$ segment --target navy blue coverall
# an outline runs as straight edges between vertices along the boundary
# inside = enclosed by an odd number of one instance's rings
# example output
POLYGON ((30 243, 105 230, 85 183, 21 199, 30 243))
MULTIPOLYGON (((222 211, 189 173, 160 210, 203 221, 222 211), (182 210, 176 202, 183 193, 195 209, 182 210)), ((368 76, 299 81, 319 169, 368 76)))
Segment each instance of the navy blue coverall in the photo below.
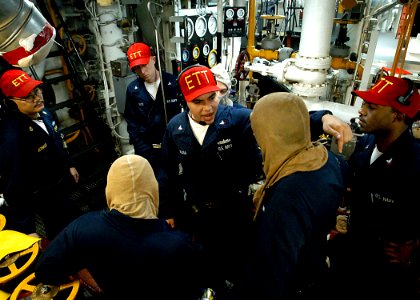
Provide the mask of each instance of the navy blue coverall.
MULTIPOLYGON (((418 299, 420 294, 420 249, 418 245, 404 255, 411 260, 407 266, 401 263, 388 263, 385 254, 385 248, 390 242, 401 245, 406 244, 411 241, 420 241, 420 219, 418 215, 420 208, 418 189, 420 181, 420 144, 407 129, 391 144, 389 148, 370 165, 370 159, 376 144, 375 136, 371 134, 366 134, 358 140, 354 153, 349 159, 351 187, 351 191, 348 203, 351 211, 348 234, 342 237, 338 236, 332 240, 333 258, 332 263, 333 271, 338 273, 337 278, 348 287, 348 299, 353 299, 357 295, 363 294, 376 299, 418 299)), ((403 254, 402 246, 398 251, 403 254)))
MULTIPOLYGON (((180 113, 169 122, 162 144, 163 160, 168 182, 159 182, 167 188, 165 192, 160 194, 163 203, 161 209, 165 211, 166 218, 174 217, 176 226, 193 234, 196 240, 203 245, 208 255, 208 267, 202 266, 208 270, 209 286, 223 291, 223 282, 227 281, 233 282, 238 278, 246 251, 250 245, 253 227, 253 209, 252 196, 248 195, 248 185, 256 182, 263 177, 261 152, 255 140, 250 124, 250 109, 237 109, 219 104, 214 122, 209 126, 202 146, 196 139, 189 123, 187 112, 180 113)), ((321 118, 325 111, 321 111, 311 114, 311 125, 321 129, 313 132, 314 135, 322 133, 322 125, 321 118)))
POLYGON ((73 165, 70 157, 64 146, 61 134, 51 114, 45 109, 39 114, 48 131, 48 134, 31 119, 14 108, 15 103, 8 103, 9 108, 0 122, 0 189, 4 195, 7 206, 1 206, 0 211, 7 217, 6 228, 26 233, 36 232, 35 215, 37 214, 42 218, 48 239, 53 238, 59 231, 79 214, 79 209, 69 198, 70 192, 73 187, 73 180, 69 170, 73 165))
POLYGON ((135 153, 147 159, 151 164, 157 177, 159 175, 157 171, 160 167, 161 161, 161 151, 160 147, 166 127, 165 110, 165 105, 167 118, 168 122, 172 117, 181 112, 181 100, 177 100, 177 85, 175 76, 166 72, 162 72, 162 78, 154 101, 146 89, 143 80, 139 77, 128 85, 126 93, 126 104, 124 112, 124 117, 127 122, 127 129, 129 134, 130 142, 134 147, 135 153), (164 97, 166 102, 164 107, 161 87, 162 83, 164 90, 164 97))
POLYGON ((56 285, 68 282, 68 276, 75 275, 84 268, 88 269, 90 273, 104 293, 102 299, 152 299, 157 300, 176 299, 195 300, 199 298, 200 292, 200 266, 199 259, 201 247, 193 243, 189 235, 170 228, 165 220, 132 218, 123 214, 116 210, 107 210, 89 212, 81 216, 65 228, 40 256, 35 271, 36 278, 41 282, 56 285))

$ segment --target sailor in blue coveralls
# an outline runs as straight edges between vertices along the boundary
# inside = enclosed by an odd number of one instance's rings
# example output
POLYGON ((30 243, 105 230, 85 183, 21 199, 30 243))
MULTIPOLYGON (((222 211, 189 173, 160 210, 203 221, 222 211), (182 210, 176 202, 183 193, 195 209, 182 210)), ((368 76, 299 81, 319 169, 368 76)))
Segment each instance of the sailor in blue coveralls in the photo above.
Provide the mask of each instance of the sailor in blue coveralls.
MULTIPOLYGON (((156 68, 156 59, 150 46, 143 43, 133 43, 127 51, 127 56, 131 70, 136 73, 138 77, 128 85, 126 92, 126 103, 124 113, 124 117, 127 123, 127 129, 131 143, 134 147, 135 154, 140 155, 149 161, 159 182, 162 181, 162 160, 161 145, 167 122, 174 116, 182 111, 181 101, 177 96, 177 85, 176 76, 163 71, 159 72, 156 68)), ((165 199, 161 203, 162 209, 158 212, 163 218, 166 214, 165 207, 165 199)))
POLYGON ((419 216, 420 206, 418 188, 420 181, 420 144, 412 135, 411 128, 413 121, 420 117, 420 96, 414 83, 408 79, 389 76, 384 76, 368 91, 354 91, 353 93, 364 100, 359 112, 359 124, 361 132, 366 134, 357 141, 355 150, 349 161, 351 175, 349 200, 350 214, 348 233, 332 240, 332 244, 335 248, 332 264, 333 270, 338 272, 339 285, 347 287, 345 299, 353 299, 362 294, 373 299, 420 299, 420 220, 419 216))
MULTIPOLYGON (((250 241, 253 212, 252 196, 248 196, 248 186, 258 181, 262 177, 261 154, 250 126, 250 109, 235 109, 229 106, 219 105, 218 96, 219 88, 210 69, 204 66, 196 65, 184 70, 178 78, 178 84, 189 110, 176 115, 168 124, 162 144, 163 162, 168 178, 164 183, 167 190, 161 197, 168 197, 171 201, 166 218, 174 218, 176 227, 192 232, 197 242, 202 243, 207 253, 207 265, 203 266, 203 273, 209 277, 209 287, 215 288, 220 297, 238 277, 243 259, 250 241)), ((336 137, 339 131, 342 139, 348 140, 351 136, 350 128, 330 115, 332 122, 328 125, 324 124, 324 128, 329 128, 336 137)), ((325 112, 321 111, 313 115, 320 126, 325 112)))
POLYGON ((44 107, 42 92, 40 87, 43 82, 32 79, 28 74, 20 70, 13 69, 5 72, 0 79, 0 89, 6 98, 2 105, 5 110, 0 127, 0 190, 4 195, 7 205, 0 208, 7 218, 7 229, 11 229, 25 233, 35 233, 37 229, 35 225, 35 213, 41 217, 46 231, 46 237, 51 240, 58 232, 80 213, 79 209, 69 198, 69 194, 75 182, 79 181, 79 175, 71 160, 57 126, 52 116, 44 107))
POLYGON ((126 104, 124 113, 124 117, 127 122, 127 129, 129 134, 130 142, 134 147, 135 153, 144 157, 151 163, 157 177, 159 177, 159 172, 161 161, 161 144, 167 122, 175 115, 181 112, 181 101, 177 99, 176 76, 162 71, 161 73, 155 68, 156 58, 152 52, 151 47, 143 43, 135 43, 127 50, 127 57, 130 64, 130 69, 137 74, 138 78, 129 84, 126 91, 126 104))

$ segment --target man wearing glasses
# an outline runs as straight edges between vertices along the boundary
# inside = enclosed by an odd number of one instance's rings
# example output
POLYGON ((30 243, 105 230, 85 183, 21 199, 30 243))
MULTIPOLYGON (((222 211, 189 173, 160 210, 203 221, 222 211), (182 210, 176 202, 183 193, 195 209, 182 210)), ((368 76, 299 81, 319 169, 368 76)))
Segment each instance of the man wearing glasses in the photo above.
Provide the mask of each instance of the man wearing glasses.
POLYGON ((17 69, 5 71, 0 79, 0 89, 4 96, 1 106, 4 112, 0 125, 0 192, 3 192, 6 203, 0 207, 0 213, 4 214, 7 220, 6 228, 16 230, 27 234, 36 233, 51 240, 57 233, 73 219, 80 214, 79 209, 68 199, 73 184, 78 182, 79 175, 71 160, 54 119, 48 110, 44 109, 44 101, 41 87, 43 82, 31 78, 29 74, 17 69), (41 218, 45 232, 36 227, 36 216, 41 218))

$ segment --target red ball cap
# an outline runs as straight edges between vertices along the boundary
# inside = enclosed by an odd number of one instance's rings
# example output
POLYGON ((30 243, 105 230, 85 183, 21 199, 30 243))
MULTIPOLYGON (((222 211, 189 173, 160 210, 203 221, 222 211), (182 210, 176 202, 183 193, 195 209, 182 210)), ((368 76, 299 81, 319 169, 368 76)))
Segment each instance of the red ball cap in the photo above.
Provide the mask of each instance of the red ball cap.
POLYGON ((32 90, 44 83, 41 81, 35 80, 29 75, 24 71, 12 69, 4 72, 0 79, 0 88, 5 97, 12 97, 23 98, 27 96, 32 90))
POLYGON ((408 117, 413 118, 420 109, 420 96, 417 89, 414 84, 411 88, 410 81, 401 78, 390 76, 385 76, 380 79, 369 91, 360 91, 358 90, 351 92, 369 103, 392 107, 402 113, 406 114, 408 117), (405 105, 398 101, 399 97, 403 98, 410 93, 411 89, 413 90, 405 105))
POLYGON ((180 75, 178 82, 179 87, 186 101, 189 102, 206 93, 219 91, 220 89, 217 85, 213 74, 209 68, 201 65, 190 67, 183 71, 180 75))
POLYGON ((144 65, 148 64, 152 55, 150 46, 147 45, 143 43, 134 43, 128 48, 127 53, 127 57, 129 62, 129 66, 131 70, 132 69, 136 66, 140 65, 144 65))

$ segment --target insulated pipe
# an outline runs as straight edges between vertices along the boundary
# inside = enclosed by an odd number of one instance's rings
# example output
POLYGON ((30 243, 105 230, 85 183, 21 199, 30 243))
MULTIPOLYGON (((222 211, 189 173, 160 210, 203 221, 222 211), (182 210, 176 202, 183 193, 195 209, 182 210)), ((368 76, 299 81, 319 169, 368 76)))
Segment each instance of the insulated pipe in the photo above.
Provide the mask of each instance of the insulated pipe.
POLYGON ((309 84, 313 85, 322 84, 325 80, 325 75, 323 72, 317 71, 313 71, 309 72, 300 68, 296 67, 296 65, 289 65, 291 66, 286 69, 285 77, 286 77, 288 81, 295 82, 300 82, 304 77, 304 80, 305 84, 309 84))
POLYGON ((325 57, 329 56, 330 45, 333 25, 333 20, 335 12, 335 0, 305 0, 304 13, 299 51, 300 56, 314 58, 325 57))
POLYGON ((304 101, 309 111, 322 110, 328 110, 332 112, 336 117, 349 124, 351 123, 351 119, 359 116, 358 112, 359 108, 335 102, 327 101, 316 101, 304 99, 304 101))
MULTIPOLYGON (((309 97, 314 96, 318 97, 324 94, 326 88, 325 84, 327 71, 331 65, 331 58, 329 54, 333 23, 333 19, 335 12, 335 0, 307 0, 305 3, 305 11, 302 24, 301 41, 300 39, 299 50, 296 61, 295 66, 303 71, 303 75, 299 81, 292 86, 292 92, 302 96, 309 97), (307 82, 306 78, 310 78, 309 74, 314 72, 318 73, 316 77, 321 80, 315 85, 311 82, 307 82), (323 6, 323 10, 318 8, 323 6)), ((288 79, 287 69, 285 73, 285 78, 288 79)))
MULTIPOLYGON (((252 63, 245 63, 245 70, 256 72, 275 77, 277 81, 283 83, 289 81, 298 83, 293 84, 292 92, 302 96, 309 110, 327 109, 332 111, 336 116, 346 122, 350 123, 350 119, 358 116, 358 108, 338 103, 327 101, 318 101, 319 97, 324 94, 325 90, 322 86, 326 78, 326 71, 331 65, 331 59, 329 53, 332 29, 334 20, 335 0, 305 0, 305 12, 303 22, 302 35, 298 54, 296 59, 287 59, 278 64, 268 65, 256 61, 252 63), (323 7, 322 11, 317 8, 323 7)), ((267 50, 255 50, 254 43, 255 19, 255 0, 250 0, 249 5, 249 26, 247 51, 252 61, 256 56, 268 59, 268 57, 275 56, 277 51, 267 50)))
POLYGON ((305 10, 302 27, 302 33, 299 48, 299 54, 297 58, 296 65, 308 74, 306 75, 302 74, 301 84, 293 86, 293 91, 302 90, 308 85, 312 85, 308 90, 308 96, 305 100, 308 110, 313 110, 326 109, 332 111, 337 117, 346 122, 350 123, 350 119, 358 116, 358 108, 330 101, 319 101, 317 96, 311 100, 309 93, 312 92, 314 96, 318 91, 318 86, 314 86, 311 82, 313 76, 307 76, 313 73, 319 73, 322 69, 327 70, 331 65, 331 58, 329 55, 331 40, 332 30, 334 22, 335 6, 335 0, 305 0, 305 10), (323 6, 323 10, 318 8, 323 6), (310 78, 308 82, 305 78, 310 78))
POLYGON ((28 67, 41 61, 47 56, 53 44, 55 34, 55 30, 46 20, 34 5, 34 4, 27 0, 13 0, 2 6, 0 10, 0 54, 9 64, 20 67, 28 67))

